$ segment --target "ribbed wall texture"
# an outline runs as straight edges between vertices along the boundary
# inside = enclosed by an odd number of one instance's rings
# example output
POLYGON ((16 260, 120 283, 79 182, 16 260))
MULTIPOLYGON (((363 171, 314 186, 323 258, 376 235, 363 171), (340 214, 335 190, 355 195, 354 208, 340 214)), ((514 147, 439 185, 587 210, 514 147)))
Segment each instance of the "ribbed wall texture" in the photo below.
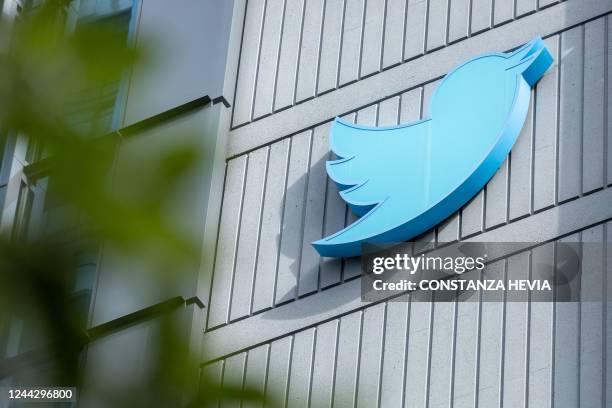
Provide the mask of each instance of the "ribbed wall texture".
MULTIPOLYGON (((612 388, 612 361, 606 358, 612 350, 612 345, 608 340, 612 334, 612 288, 609 284, 612 235, 612 223, 607 222, 565 237, 561 242, 600 242, 602 247, 584 246, 593 256, 583 253, 583 268, 589 271, 578 283, 584 296, 588 292, 589 301, 568 303, 540 302, 506 302, 500 292, 482 292, 469 301, 436 302, 424 297, 414 302, 409 294, 400 301, 381 303, 293 333, 280 339, 254 347, 205 366, 205 372, 227 385, 250 387, 280 398, 280 406, 345 407, 427 407, 609 407, 609 392, 612 388), (607 253, 598 249, 608 247, 607 253)), ((519 271, 531 277, 532 267, 540 262, 560 263, 556 242, 550 242, 491 264, 492 278, 519 271)))
POLYGON ((536 7, 541 8, 560 2, 557 0, 320 0, 249 0, 247 5, 233 118, 233 126, 239 126, 342 86, 478 33, 536 11, 536 7))
MULTIPOLYGON (((534 90, 526 124, 511 154, 484 189, 452 217, 417 239, 417 247, 468 239, 549 242, 530 253, 499 262, 499 269, 529 267, 537 256, 554 256, 554 242, 561 236, 599 242, 610 241, 612 197, 612 126, 612 14, 612 5, 602 1, 468 0, 249 0, 245 6, 233 117, 205 338, 211 349, 204 359, 205 369, 227 383, 248 384, 276 395, 284 395, 289 406, 394 406, 545 407, 606 406, 611 374, 606 356, 610 345, 607 303, 557 303, 453 302, 391 302, 369 305, 353 300, 358 297, 360 259, 321 259, 309 243, 340 229, 355 220, 325 173, 325 161, 330 159, 328 136, 332 113, 323 122, 319 111, 336 107, 299 108, 320 100, 333 101, 333 94, 364 96, 359 84, 376 84, 386 73, 437 55, 460 55, 463 60, 473 57, 479 35, 495 42, 497 30, 507 41, 509 26, 536 34, 541 28, 528 26, 541 13, 564 18, 549 25, 543 37, 556 61, 534 90), (282 129, 296 117, 292 112, 317 112, 317 118, 297 117, 303 129, 282 134, 282 129), (583 4, 594 9, 577 17, 554 10, 577 10, 583 4), (238 137, 251 137, 249 143, 232 139, 238 137), (267 138, 265 124, 274 136, 267 138)), ((441 76, 433 73, 425 82, 398 87, 384 98, 353 106, 344 118, 366 125, 394 125, 427 116, 428 101, 441 76)), ((602 273, 588 277, 606 293, 610 253, 597 267, 602 273)))

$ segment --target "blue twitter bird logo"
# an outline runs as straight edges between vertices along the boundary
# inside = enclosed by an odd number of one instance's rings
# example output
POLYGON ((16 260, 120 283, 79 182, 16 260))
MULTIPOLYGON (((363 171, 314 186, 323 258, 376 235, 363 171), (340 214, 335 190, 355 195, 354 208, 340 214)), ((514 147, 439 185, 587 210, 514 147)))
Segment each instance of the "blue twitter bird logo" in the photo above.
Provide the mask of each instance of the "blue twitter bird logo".
POLYGON ((457 210, 482 189, 506 158, 517 138, 526 118, 532 88, 552 64, 553 60, 542 39, 538 37, 513 52, 485 54, 460 65, 448 74, 434 92, 429 107, 430 118, 412 123, 388 127, 368 127, 355 125, 336 118, 330 132, 330 146, 338 159, 326 162, 328 175, 339 187, 341 197, 360 218, 342 230, 312 243, 321 256, 346 257, 360 255, 362 242, 383 243, 406 241, 433 227, 457 210))

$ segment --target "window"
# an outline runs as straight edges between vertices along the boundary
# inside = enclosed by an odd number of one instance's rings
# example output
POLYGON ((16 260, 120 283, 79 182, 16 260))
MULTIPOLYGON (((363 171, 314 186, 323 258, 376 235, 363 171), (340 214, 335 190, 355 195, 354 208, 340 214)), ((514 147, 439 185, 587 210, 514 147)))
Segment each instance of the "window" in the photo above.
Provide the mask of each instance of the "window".
MULTIPOLYGON (((102 84, 94 89, 84 89, 77 95, 73 104, 68 109, 69 116, 71 124, 78 130, 98 135, 107 133, 111 131, 113 127, 113 120, 116 110, 119 105, 119 99, 121 84, 121 78, 118 78, 114 81, 102 84)), ((117 28, 121 33, 120 38, 127 43, 131 16, 131 8, 119 12, 108 15, 99 15, 84 17, 78 24, 76 30, 81 26, 94 22, 103 22, 117 28)))
POLYGON ((22 180, 20 187, 18 198, 17 205, 13 227, 13 239, 25 239, 28 233, 34 195, 32 191, 26 183, 22 180))

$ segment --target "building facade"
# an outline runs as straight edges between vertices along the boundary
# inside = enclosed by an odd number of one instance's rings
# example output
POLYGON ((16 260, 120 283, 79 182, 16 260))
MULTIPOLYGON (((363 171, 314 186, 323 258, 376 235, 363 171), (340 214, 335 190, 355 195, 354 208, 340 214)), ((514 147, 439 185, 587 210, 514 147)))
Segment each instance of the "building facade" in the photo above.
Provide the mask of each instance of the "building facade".
MULTIPOLYGON (((200 356, 200 373, 225 385, 254 388, 279 399, 283 406, 442 407, 604 407, 612 405, 612 319, 609 251, 600 257, 582 257, 594 273, 581 276, 580 290, 600 291, 596 302, 510 302, 486 295, 471 301, 436 301, 435 295, 410 293, 402 301, 361 302, 360 259, 320 258, 309 243, 340 229, 355 220, 325 172, 325 161, 331 158, 328 137, 331 121, 338 116, 362 125, 396 125, 425 117, 432 92, 443 76, 458 64, 483 52, 512 50, 540 34, 556 61, 533 91, 527 121, 508 159, 481 192, 449 219, 415 240, 415 248, 435 247, 448 242, 533 242, 541 245, 498 261, 493 269, 503 276, 513 270, 531 271, 538 262, 558 263, 557 242, 597 242, 608 248, 612 237, 612 84, 612 2, 603 0, 180 0, 170 5, 161 0, 141 0, 129 6, 129 35, 133 42, 152 34, 167 53, 163 63, 151 72, 132 72, 121 89, 111 125, 117 131, 145 122, 144 130, 123 142, 127 151, 140 152, 152 144, 167 143, 170 132, 198 128, 193 140, 212 153, 186 196, 177 202, 177 222, 185 223, 204 249, 201 262, 173 294, 180 302, 171 310, 185 325, 185 336, 200 356)), ((124 317, 170 301, 149 279, 145 267, 103 252, 88 264, 90 296, 88 328, 119 326, 89 346, 86 365, 93 381, 123 381, 138 374, 146 364, 151 323, 122 326, 124 317)), ((18 147, 6 148, 2 177, 3 225, 13 225, 20 204, 17 181, 26 162, 18 147)), ((83 406, 97 405, 84 397, 83 406)))
MULTIPOLYGON (((325 161, 330 159, 328 136, 331 121, 336 115, 363 125, 394 125, 425 117, 431 94, 440 79, 457 64, 487 51, 513 49, 539 35, 543 37, 556 62, 534 90, 526 124, 509 158, 487 185, 472 201, 442 224, 417 239, 416 246, 434 246, 451 241, 531 241, 545 244, 497 263, 499 271, 526 270, 543 259, 554 259, 558 241, 607 242, 610 238, 610 108, 611 3, 606 1, 402 0, 251 0, 235 3, 234 25, 239 25, 239 39, 230 44, 228 68, 237 72, 228 129, 225 178, 216 253, 204 337, 206 346, 203 369, 227 383, 242 383, 283 396, 286 406, 477 407, 580 407, 610 406, 610 330, 608 301, 578 303, 479 301, 436 302, 435 298, 386 302, 366 305, 360 301, 359 259, 321 259, 309 243, 338 230, 354 220, 325 171, 325 161)), ((606 288, 606 275, 610 272, 609 258, 596 260, 595 273, 582 279, 581 288, 606 288)))

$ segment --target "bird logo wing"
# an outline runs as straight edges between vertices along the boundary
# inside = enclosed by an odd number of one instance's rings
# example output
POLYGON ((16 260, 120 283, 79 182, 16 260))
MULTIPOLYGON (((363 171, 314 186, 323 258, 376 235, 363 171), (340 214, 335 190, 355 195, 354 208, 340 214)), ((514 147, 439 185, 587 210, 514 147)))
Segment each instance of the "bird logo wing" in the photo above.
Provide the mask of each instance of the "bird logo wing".
POLYGON ((313 246, 323 256, 341 257, 360 255, 362 242, 383 243, 398 242, 408 240, 434 226, 460 208, 485 185, 508 155, 521 130, 527 114, 532 88, 552 64, 553 60, 542 39, 538 37, 511 53, 490 53, 475 58, 462 64, 449 73, 435 90, 429 105, 430 118, 409 124, 390 127, 367 127, 354 125, 336 118, 331 128, 330 139, 331 148, 338 158, 327 163, 328 175, 338 186, 342 198, 361 219, 334 234, 314 242, 313 246))
POLYGON ((322 253, 329 253, 330 248, 337 252, 355 251, 362 241, 391 230, 401 223, 408 213, 419 211, 415 207, 426 186, 423 164, 423 157, 427 154, 428 120, 392 127, 370 127, 355 125, 336 118, 330 132, 330 146, 338 159, 326 162, 328 176, 337 184, 342 198, 360 219, 337 233, 313 243, 316 249, 322 253))

